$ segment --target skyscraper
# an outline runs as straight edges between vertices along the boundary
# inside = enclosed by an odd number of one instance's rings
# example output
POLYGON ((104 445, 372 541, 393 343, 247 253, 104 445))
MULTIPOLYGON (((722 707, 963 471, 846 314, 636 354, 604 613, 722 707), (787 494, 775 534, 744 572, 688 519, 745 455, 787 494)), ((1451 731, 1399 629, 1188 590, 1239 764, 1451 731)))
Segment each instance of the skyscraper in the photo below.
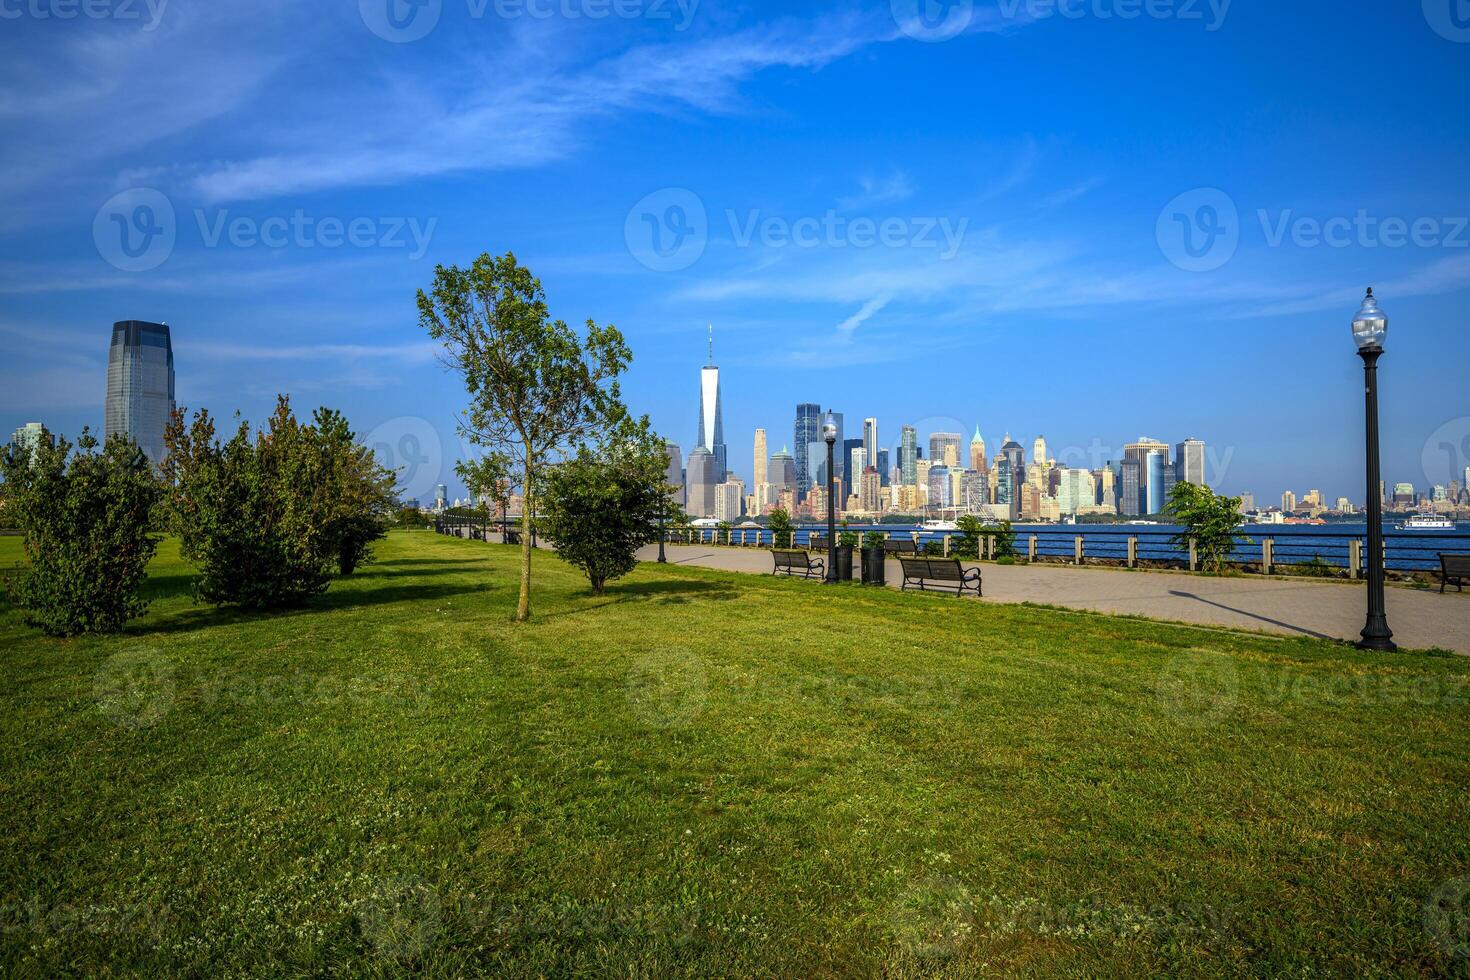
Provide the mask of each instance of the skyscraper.
POLYGON ((970 468, 984 474, 988 470, 988 464, 986 459, 985 444, 977 424, 976 430, 970 444, 970 468))
POLYGON ((766 429, 757 427, 754 438, 754 461, 753 470, 754 483, 757 487, 767 482, 767 446, 766 429))
POLYGON ((866 452, 866 458, 869 465, 875 465, 879 448, 877 418, 870 417, 863 420, 863 447, 866 452))
POLYGON ((929 506, 942 508, 953 506, 952 486, 949 467, 936 463, 928 469, 927 478, 928 494, 927 501, 929 506))
POLYGON ((813 403, 797 404, 793 438, 794 461, 796 472, 796 498, 800 503, 815 484, 816 468, 825 451, 821 435, 822 423, 820 406, 813 403), (817 456, 813 458, 814 447, 823 447, 817 451, 817 456))
POLYGON ((917 430, 912 425, 904 425, 901 429, 901 436, 898 451, 898 465, 900 476, 900 484, 908 486, 917 485, 917 430))
POLYGON ((1033 446, 1033 463, 1040 465, 1044 464, 1048 461, 1046 440, 1043 435, 1038 435, 1034 441, 1033 446))
POLYGON ((29 422, 13 431, 11 442, 21 450, 28 451, 33 464, 38 451, 43 444, 49 446, 54 445, 54 438, 45 429, 44 425, 39 422, 29 422))
POLYGON ((875 464, 879 472, 881 487, 885 488, 889 486, 891 482, 891 475, 888 449, 878 449, 875 464))
POLYGON ((168 325, 131 320, 114 323, 110 346, 104 425, 104 439, 116 433, 131 437, 155 466, 160 465, 166 454, 164 431, 175 405, 175 373, 170 331, 168 325))
POLYGON ((687 461, 686 498, 685 509, 691 518, 705 518, 714 516, 716 487, 721 482, 715 478, 717 463, 713 454, 705 446, 698 446, 689 455, 687 461))
POLYGON ((962 437, 960 433, 944 432, 936 432, 931 434, 929 443, 930 451, 929 455, 933 465, 942 465, 951 468, 960 466, 962 437))
POLYGON ((709 330, 709 363, 701 370, 701 394, 699 424, 699 445, 710 451, 714 458, 716 482, 723 482, 727 465, 727 450, 724 442, 719 370, 713 359, 713 333, 711 324, 709 330))
POLYGON ((861 470, 860 485, 860 505, 863 510, 871 514, 881 513, 883 509, 880 475, 875 467, 869 466, 861 470))
POLYGON ((1168 445, 1142 436, 1137 442, 1124 445, 1124 462, 1134 461, 1138 467, 1136 499, 1127 499, 1128 489, 1126 482, 1124 487, 1125 499, 1120 502, 1120 513, 1139 515, 1155 514, 1163 509, 1169 487, 1173 481, 1171 472, 1167 480, 1165 471, 1170 465, 1168 445))
POLYGON ((1180 482, 1185 482, 1201 486, 1205 486, 1205 442, 1191 438, 1176 445, 1176 479, 1180 482))
POLYGON ((862 439, 853 439, 841 440, 839 435, 839 440, 836 449, 839 458, 834 462, 843 478, 844 488, 844 494, 851 495, 857 493, 861 469, 854 470, 852 465, 855 454, 864 452, 864 443, 862 439))
POLYGON ((794 491, 797 485, 797 471, 794 458, 787 448, 783 447, 779 453, 774 454, 770 457, 769 482, 776 488, 778 493, 784 490, 794 491))
POLYGON ((671 499, 676 503, 682 506, 685 501, 685 493, 681 451, 679 446, 665 439, 665 446, 668 462, 665 479, 666 484, 670 487, 669 494, 671 499))
POLYGON ((1020 488, 1025 480, 1024 448, 1007 435, 1001 449, 1001 461, 996 504, 1008 505, 1010 519, 1015 520, 1021 515, 1021 497, 1020 488))

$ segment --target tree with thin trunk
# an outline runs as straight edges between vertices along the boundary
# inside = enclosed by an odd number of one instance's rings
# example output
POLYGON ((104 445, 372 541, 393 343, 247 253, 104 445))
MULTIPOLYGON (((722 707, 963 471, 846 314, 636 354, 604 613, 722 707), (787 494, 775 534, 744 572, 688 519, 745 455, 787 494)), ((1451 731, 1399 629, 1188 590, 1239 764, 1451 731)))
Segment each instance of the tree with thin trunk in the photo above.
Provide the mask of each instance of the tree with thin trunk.
POLYGON ((532 512, 542 471, 570 449, 627 418, 617 380, 632 358, 620 332, 614 326, 600 327, 588 319, 585 338, 579 338, 563 321, 550 319, 541 283, 509 253, 499 258, 484 253, 468 268, 436 266, 432 289, 417 295, 421 326, 445 347, 445 360, 463 374, 471 401, 460 421, 460 432, 468 441, 487 450, 486 456, 463 469, 484 485, 513 473, 523 493, 520 589, 515 621, 524 622, 530 617, 532 512))

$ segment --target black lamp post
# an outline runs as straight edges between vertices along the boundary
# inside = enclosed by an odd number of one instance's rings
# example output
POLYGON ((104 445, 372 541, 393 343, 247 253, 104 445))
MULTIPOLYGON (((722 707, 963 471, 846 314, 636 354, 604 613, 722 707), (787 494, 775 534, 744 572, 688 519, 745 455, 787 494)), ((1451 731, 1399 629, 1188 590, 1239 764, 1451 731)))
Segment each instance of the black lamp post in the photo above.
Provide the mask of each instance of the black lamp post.
POLYGON ((1386 315, 1381 311, 1370 287, 1359 311, 1352 323, 1353 336, 1364 363, 1367 459, 1367 570, 1368 604, 1367 617, 1358 646, 1364 649, 1391 652, 1397 649, 1386 619, 1385 584, 1377 394, 1377 361, 1383 353, 1388 323, 1386 315))
POLYGON ((837 427, 834 415, 829 411, 823 426, 823 437, 827 446, 826 488, 827 508, 827 537, 828 551, 826 565, 825 583, 832 584, 837 582, 835 527, 835 501, 832 490, 832 478, 834 471, 834 446, 837 435, 837 427))
POLYGON ((659 539, 658 563, 667 563, 665 548, 667 508, 667 496, 666 494, 665 507, 660 514, 659 539))

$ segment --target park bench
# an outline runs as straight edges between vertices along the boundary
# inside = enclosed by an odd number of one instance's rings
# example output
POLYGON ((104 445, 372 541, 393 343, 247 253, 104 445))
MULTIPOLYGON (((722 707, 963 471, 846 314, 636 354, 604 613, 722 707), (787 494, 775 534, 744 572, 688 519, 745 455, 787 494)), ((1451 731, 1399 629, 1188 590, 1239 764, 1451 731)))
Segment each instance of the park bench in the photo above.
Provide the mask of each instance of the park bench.
POLYGON ((1439 557, 1441 562, 1441 595, 1445 591, 1445 587, 1449 584, 1454 584, 1458 591, 1463 591, 1464 580, 1470 577, 1470 554, 1451 554, 1441 553, 1439 557))
POLYGON ((938 589, 954 591, 958 597, 972 591, 976 597, 981 597, 981 572, 979 568, 964 569, 958 559, 946 559, 899 556, 903 572, 902 590, 907 590, 911 585, 920 590, 938 589))
POLYGON ((825 562, 819 558, 814 559, 808 552, 800 550, 791 550, 773 549, 774 568, 773 575, 785 574, 791 576, 799 575, 808 579, 825 575, 825 562))
POLYGON ((910 539, 891 539, 885 540, 883 547, 886 557, 897 557, 905 555, 915 556, 920 552, 914 540, 910 539))

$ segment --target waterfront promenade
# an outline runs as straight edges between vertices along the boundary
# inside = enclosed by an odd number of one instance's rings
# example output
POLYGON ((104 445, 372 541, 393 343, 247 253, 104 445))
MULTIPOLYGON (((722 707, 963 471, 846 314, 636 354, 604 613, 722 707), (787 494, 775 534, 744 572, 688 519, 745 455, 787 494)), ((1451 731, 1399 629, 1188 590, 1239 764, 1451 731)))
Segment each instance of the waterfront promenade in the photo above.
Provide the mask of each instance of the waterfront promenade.
MULTIPOLYGON (((1356 639, 1364 620, 1365 596, 1362 584, 1254 576, 1216 577, 1183 573, 1080 567, 1050 564, 1010 565, 983 563, 985 601, 1019 603, 1028 602, 1114 614, 1122 614, 1214 626, 1334 639, 1356 639)), ((1386 591, 1389 621, 1399 645, 1416 648, 1438 647, 1470 656, 1470 595, 1392 587, 1386 591)), ((768 550, 714 547, 707 545, 668 545, 669 562, 732 571, 769 574, 773 563, 768 550)), ((889 560, 886 578, 894 589, 902 579, 897 561, 889 560)), ((639 551, 640 560, 656 560, 656 545, 639 551)))

